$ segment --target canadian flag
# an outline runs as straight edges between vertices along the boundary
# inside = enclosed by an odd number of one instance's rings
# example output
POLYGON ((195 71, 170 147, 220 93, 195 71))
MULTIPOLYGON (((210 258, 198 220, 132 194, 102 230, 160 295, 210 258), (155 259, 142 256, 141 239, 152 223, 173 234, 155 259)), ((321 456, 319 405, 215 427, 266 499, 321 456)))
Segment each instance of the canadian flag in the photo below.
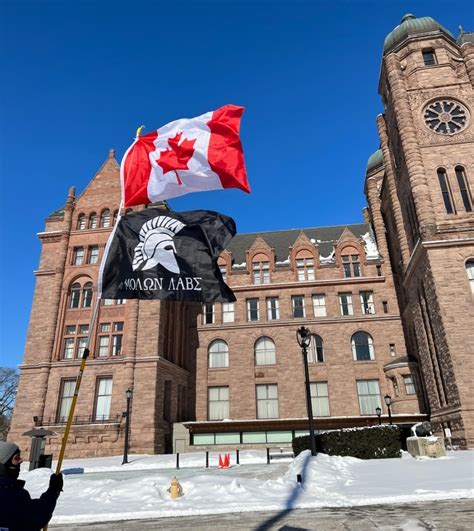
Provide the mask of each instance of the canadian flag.
POLYGON ((146 135, 138 136, 124 155, 121 166, 123 197, 125 207, 156 202, 193 192, 227 188, 239 188, 250 193, 239 134, 240 122, 244 107, 227 105, 216 110, 191 119, 182 119, 174 121, 146 135))

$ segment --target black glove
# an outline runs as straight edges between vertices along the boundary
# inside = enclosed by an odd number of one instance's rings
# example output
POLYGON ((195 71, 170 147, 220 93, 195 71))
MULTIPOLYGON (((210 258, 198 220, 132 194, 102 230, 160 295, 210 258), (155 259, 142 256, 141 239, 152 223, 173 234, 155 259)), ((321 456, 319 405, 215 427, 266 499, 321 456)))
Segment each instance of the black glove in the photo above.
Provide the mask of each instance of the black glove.
POLYGON ((59 492, 63 491, 63 477, 62 473, 56 474, 54 473, 50 475, 49 489, 59 492))

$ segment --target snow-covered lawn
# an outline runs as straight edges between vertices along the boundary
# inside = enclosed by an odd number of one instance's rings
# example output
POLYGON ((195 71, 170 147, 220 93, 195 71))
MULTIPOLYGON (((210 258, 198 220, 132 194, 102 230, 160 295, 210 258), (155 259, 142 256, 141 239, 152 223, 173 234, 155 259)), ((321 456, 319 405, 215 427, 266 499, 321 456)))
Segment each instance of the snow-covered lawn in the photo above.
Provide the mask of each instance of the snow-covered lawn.
MULTIPOLYGON (((246 451, 240 453, 240 465, 235 465, 235 454, 231 454, 232 469, 217 470, 217 454, 210 454, 210 469, 205 468, 205 454, 181 454, 180 459, 180 470, 175 469, 175 457, 168 455, 131 455, 129 464, 121 466, 121 457, 68 460, 64 461, 65 485, 51 523, 56 524, 105 521, 187 515, 300 508, 346 506, 466 498, 474 498, 474 451, 449 452, 447 457, 435 459, 415 459, 405 452, 401 459, 360 460, 355 458, 319 455, 312 459, 308 450, 295 459, 279 460, 267 465, 265 451, 246 451), (167 490, 174 475, 179 478, 185 496, 171 501, 167 490), (297 484, 297 473, 302 475, 303 483, 297 484)), ((51 470, 39 469, 31 472, 22 471, 21 477, 33 497, 39 496, 46 488, 51 470)))

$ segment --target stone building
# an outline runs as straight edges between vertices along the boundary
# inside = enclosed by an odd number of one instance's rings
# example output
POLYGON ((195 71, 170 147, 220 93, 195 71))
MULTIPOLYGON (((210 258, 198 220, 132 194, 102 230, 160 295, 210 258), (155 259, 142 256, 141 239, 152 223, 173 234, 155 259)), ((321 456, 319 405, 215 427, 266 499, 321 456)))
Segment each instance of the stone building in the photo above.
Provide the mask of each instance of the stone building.
MULTIPOLYGON (((386 394, 391 395, 393 421, 405 425, 430 417, 439 435, 449 428, 454 443, 474 445, 473 394, 471 384, 473 372, 474 217, 472 211, 474 159, 473 136, 474 35, 462 32, 457 39, 432 18, 407 16, 385 39, 379 88, 385 112, 376 118, 381 145, 367 163, 365 190, 368 206, 363 224, 237 235, 219 259, 221 271, 238 298, 234 304, 188 305, 155 301, 102 301, 91 339, 91 356, 85 372, 66 456, 120 454, 124 440, 125 390, 132 389, 131 452, 164 452, 191 449, 288 444, 293 435, 307 430, 302 357, 295 331, 303 324, 314 334, 309 353, 310 388, 317 429, 376 424, 376 407, 382 408, 382 421, 387 421, 386 394)), ((28 447, 29 441, 20 436, 35 423, 58 433, 48 440, 48 449, 57 454, 79 362, 78 356, 88 335, 99 264, 120 200, 119 168, 112 153, 80 196, 71 189, 65 207, 49 216, 40 237, 42 249, 16 405, 10 437, 28 447)))
POLYGON ((474 110, 474 34, 462 32, 457 39, 446 29, 430 17, 417 18, 407 14, 401 22, 385 39, 379 88, 385 112, 377 117, 380 148, 369 160, 366 179, 366 193, 371 220, 378 240, 380 234, 386 232, 390 257, 408 351, 418 359, 426 394, 430 417, 438 433, 452 433, 454 440, 472 446, 474 442, 474 397, 472 385, 474 374, 474 350, 472 341, 474 326, 474 221, 472 192, 474 184, 474 128, 472 117, 474 110))

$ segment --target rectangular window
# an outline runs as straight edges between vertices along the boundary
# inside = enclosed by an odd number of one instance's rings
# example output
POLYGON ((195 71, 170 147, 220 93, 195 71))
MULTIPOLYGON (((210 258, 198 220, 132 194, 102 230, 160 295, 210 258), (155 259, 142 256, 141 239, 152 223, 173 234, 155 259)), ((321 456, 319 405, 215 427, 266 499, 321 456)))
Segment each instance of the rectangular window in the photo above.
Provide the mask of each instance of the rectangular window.
POLYGON ((79 325, 79 334, 84 335, 88 334, 89 332, 89 325, 87 324, 83 324, 79 325))
POLYGON ((65 328, 65 334, 67 335, 71 335, 75 334, 76 328, 76 326, 74 325, 67 325, 65 328))
POLYGON ((311 402, 312 404, 313 416, 320 417, 326 416, 330 416, 329 401, 328 386, 328 382, 317 382, 315 383, 310 383, 311 402))
POLYGON ((396 349, 395 344, 389 344, 389 351, 391 356, 394 357, 395 357, 396 353, 396 349))
POLYGON ((314 294, 312 297, 313 302, 313 306, 314 316, 317 317, 322 317, 327 315, 326 310, 326 304, 325 295, 323 294, 314 294))
POLYGON ((255 298, 251 298, 253 299, 247 299, 247 317, 248 321, 258 321, 259 319, 259 299, 255 298))
POLYGON ((116 299, 115 301, 116 305, 122 305, 126 304, 126 299, 116 299))
POLYGON ((267 309, 267 320, 276 320, 280 319, 279 305, 279 301, 278 297, 269 297, 266 299, 267 309))
POLYGON ((297 276, 299 281, 311 280, 315 280, 314 265, 314 258, 302 258, 300 259, 296 259, 297 276))
POLYGON ((383 310, 384 314, 387 314, 388 312, 388 301, 384 300, 383 302, 382 300, 383 310))
POLYGON ((107 357, 109 354, 109 336, 99 336, 99 343, 98 356, 101 357, 107 357))
POLYGON ((305 316, 304 296, 300 295, 294 295, 296 296, 292 296, 292 303, 293 317, 296 318, 304 318, 305 316))
POLYGON ((357 380, 357 388, 360 410, 361 415, 375 415, 377 406, 378 407, 382 408, 379 385, 379 380, 357 380))
POLYGON ((66 338, 64 342, 64 346, 63 357, 65 359, 73 359, 74 357, 74 347, 75 339, 73 338, 66 338))
POLYGON ((382 269, 381 265, 377 265, 376 268, 377 272, 377 276, 380 277, 382 276, 382 269))
POLYGON ((112 378, 106 377, 97 379, 97 391, 96 405, 94 419, 101 421, 108 420, 110 416, 111 401, 112 393, 112 378))
POLYGON ((204 303, 203 306, 203 324, 213 324, 214 322, 214 304, 212 303, 204 303))
POLYGON ((97 246, 90 246, 89 248, 88 259, 88 263, 91 264, 95 264, 98 262, 99 252, 99 247, 97 246))
POLYGON ((272 384, 270 385, 256 385, 257 407, 257 419, 264 419, 279 418, 278 407, 278 390, 277 385, 272 384))
POLYGON ((353 315, 352 296, 351 292, 345 292, 343 293, 339 293, 339 297, 341 314, 342 315, 344 316, 353 315))
POLYGON ((266 284, 270 283, 270 275, 269 262, 253 262, 252 264, 253 280, 254 284, 266 284))
POLYGON ((76 356, 77 358, 81 358, 87 345, 87 337, 79 337, 77 343, 77 349, 76 356))
POLYGON ((229 389, 226 385, 221 387, 208 387, 208 420, 221 420, 229 418, 229 389))
POLYGON ((219 269, 221 274, 224 281, 226 281, 227 274, 227 270, 226 265, 220 264, 219 265, 219 269))
POLYGON ((403 375, 406 393, 407 395, 411 395, 416 394, 416 390, 413 376, 411 375, 403 375))
POLYGON ((100 331, 101 333, 105 333, 110 332, 111 328, 111 327, 110 323, 101 323, 100 326, 100 331))
POLYGON ((112 306, 114 302, 114 300, 112 299, 103 299, 103 305, 106 306, 112 306))
POLYGON ((83 263, 84 255, 84 248, 82 247, 74 247, 73 254, 73 265, 80 265, 83 263))
POLYGON ((68 379, 66 380, 62 380, 61 384, 61 388, 59 401, 58 414, 58 422, 65 422, 67 419, 71 405, 74 394, 76 379, 68 379))
POLYGON ((121 354, 122 350, 122 340, 123 336, 121 335, 113 335, 112 338, 112 356, 117 356, 121 354))
POLYGON ((235 317, 234 310, 234 303, 232 302, 230 303, 223 303, 222 306, 222 317, 223 323, 229 323, 234 322, 235 317))
POLYGON ((375 309, 373 297, 373 292, 371 291, 363 291, 361 292, 360 293, 360 298, 362 314, 366 315, 370 315, 375 314, 375 309))
POLYGON ((344 277, 348 278, 353 277, 360 277, 361 275, 359 255, 344 255, 340 258, 342 258, 342 264, 344 273, 344 277))
POLYGON ((428 66, 435 65, 436 63, 436 57, 435 53, 433 49, 424 49, 423 51, 422 49, 422 54, 424 65, 428 66))

